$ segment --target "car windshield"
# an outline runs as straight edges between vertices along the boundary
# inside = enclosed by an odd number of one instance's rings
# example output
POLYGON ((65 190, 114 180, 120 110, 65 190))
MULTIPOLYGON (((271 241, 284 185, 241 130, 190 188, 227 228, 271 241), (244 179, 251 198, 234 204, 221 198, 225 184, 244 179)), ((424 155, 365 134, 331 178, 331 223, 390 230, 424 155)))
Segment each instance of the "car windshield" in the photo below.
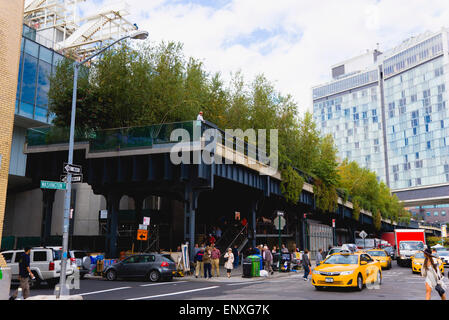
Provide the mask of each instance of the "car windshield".
POLYGON ((410 241, 404 242, 404 241, 400 243, 400 249, 405 250, 422 250, 424 249, 424 245, 422 242, 418 241, 410 241))
POLYGON ((325 264, 357 264, 358 262, 358 255, 345 255, 337 254, 339 255, 334 255, 329 257, 324 263, 325 264))
POLYGON ((333 248, 335 249, 331 249, 329 252, 329 255, 342 251, 341 250, 340 248, 333 248))
POLYGON ((368 251, 368 254, 371 256, 376 256, 385 257, 386 255, 387 254, 383 251, 368 251))
POLYGON ((420 252, 418 253, 413 257, 420 259, 423 259, 424 258, 424 254, 422 252, 420 252))

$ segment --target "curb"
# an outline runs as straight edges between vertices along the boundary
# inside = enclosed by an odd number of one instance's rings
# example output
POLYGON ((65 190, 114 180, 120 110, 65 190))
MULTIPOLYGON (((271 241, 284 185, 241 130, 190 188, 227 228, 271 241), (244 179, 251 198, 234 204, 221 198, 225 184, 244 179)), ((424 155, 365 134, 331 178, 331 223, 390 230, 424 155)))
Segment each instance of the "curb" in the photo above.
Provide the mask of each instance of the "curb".
POLYGON ((61 295, 59 299, 57 299, 55 295, 36 295, 38 296, 33 296, 26 299, 27 300, 83 300, 82 296, 78 295, 74 295, 64 296, 61 295))

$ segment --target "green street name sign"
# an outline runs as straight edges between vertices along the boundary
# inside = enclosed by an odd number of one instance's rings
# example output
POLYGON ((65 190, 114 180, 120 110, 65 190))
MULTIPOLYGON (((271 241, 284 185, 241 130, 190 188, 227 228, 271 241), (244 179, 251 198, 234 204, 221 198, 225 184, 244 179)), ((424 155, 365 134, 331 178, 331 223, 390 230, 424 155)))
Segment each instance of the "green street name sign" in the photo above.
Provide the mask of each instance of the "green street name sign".
POLYGON ((43 189, 58 189, 65 190, 66 188, 66 183, 62 182, 48 181, 41 181, 40 184, 40 188, 43 189))

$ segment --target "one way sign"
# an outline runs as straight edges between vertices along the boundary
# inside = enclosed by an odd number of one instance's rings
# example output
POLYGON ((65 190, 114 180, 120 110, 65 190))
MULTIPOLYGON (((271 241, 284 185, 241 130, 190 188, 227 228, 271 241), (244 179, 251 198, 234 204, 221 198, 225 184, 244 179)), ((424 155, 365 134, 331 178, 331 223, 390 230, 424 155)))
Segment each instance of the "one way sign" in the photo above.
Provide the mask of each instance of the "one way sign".
POLYGON ((64 163, 64 172, 68 173, 77 174, 81 174, 82 172, 82 167, 78 165, 64 163))
MULTIPOLYGON (((83 175, 81 174, 79 175, 72 175, 72 179, 71 182, 73 183, 82 182, 83 178, 83 175)), ((61 177, 61 181, 66 183, 68 182, 67 179, 67 175, 62 175, 61 177)))

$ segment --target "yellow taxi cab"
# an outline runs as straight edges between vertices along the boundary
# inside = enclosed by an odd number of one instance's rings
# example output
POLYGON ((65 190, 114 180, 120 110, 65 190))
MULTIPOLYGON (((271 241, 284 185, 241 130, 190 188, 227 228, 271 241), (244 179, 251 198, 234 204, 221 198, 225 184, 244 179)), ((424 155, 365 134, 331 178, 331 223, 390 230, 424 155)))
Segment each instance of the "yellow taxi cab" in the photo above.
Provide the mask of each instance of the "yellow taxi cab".
POLYGON ((375 260, 379 261, 381 265, 381 267, 387 269, 391 269, 392 265, 392 261, 391 258, 385 250, 381 249, 370 249, 365 251, 375 260))
POLYGON ((382 271, 380 262, 375 260, 367 253, 360 251, 355 252, 340 252, 333 254, 323 261, 324 262, 314 269, 312 273, 312 285, 318 290, 328 287, 351 287, 356 288, 360 292, 366 284, 381 285, 382 279, 382 271))
MULTIPOLYGON (((415 273, 421 273, 422 266, 424 262, 425 257, 423 252, 417 252, 411 259, 412 263, 411 264, 412 272, 415 273)), ((440 269, 441 273, 444 274, 444 265, 443 261, 439 258, 436 259, 440 269)))

